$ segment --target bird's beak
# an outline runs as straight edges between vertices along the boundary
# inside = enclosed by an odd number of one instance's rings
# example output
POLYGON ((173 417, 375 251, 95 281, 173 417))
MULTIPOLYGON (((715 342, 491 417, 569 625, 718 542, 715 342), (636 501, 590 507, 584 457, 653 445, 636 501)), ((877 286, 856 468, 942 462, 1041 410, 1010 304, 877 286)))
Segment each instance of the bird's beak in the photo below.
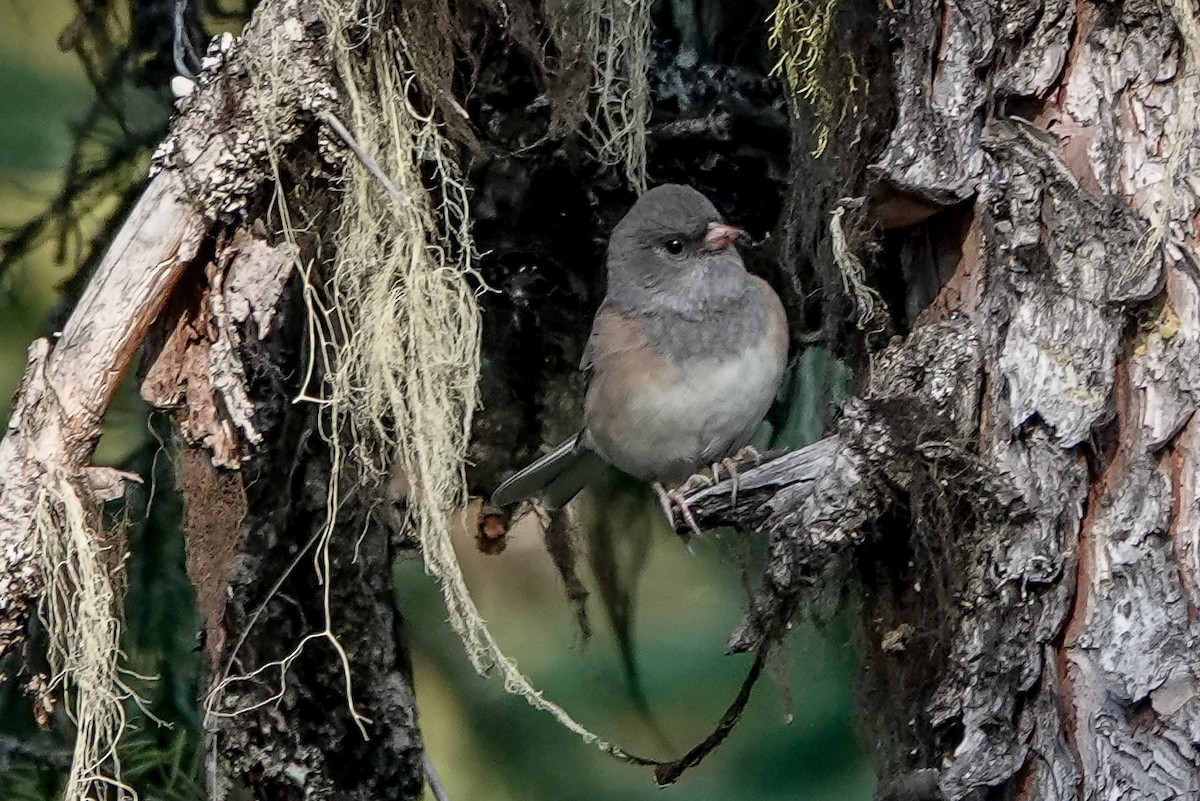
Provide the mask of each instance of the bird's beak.
POLYGON ((721 252, 746 234, 742 229, 723 223, 713 222, 708 225, 704 248, 708 252, 721 252))

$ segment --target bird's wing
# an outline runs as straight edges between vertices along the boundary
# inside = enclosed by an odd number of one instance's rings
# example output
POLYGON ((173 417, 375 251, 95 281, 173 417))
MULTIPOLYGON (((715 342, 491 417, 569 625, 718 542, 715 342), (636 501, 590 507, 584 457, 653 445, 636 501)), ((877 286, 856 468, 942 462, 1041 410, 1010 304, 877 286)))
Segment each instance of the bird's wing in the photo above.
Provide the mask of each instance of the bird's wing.
MULTIPOLYGON (((602 472, 605 462, 594 450, 591 438, 585 430, 557 446, 531 464, 518 471, 502 483, 492 495, 492 504, 499 506, 506 506, 528 498, 541 497, 549 508, 559 508, 602 472)), ((597 349, 612 311, 605 303, 598 310, 579 368, 590 375, 597 368, 597 349)))
POLYGON ((611 312, 606 303, 602 304, 596 314, 590 334, 584 349, 579 368, 582 373, 590 374, 594 368, 599 327, 596 323, 611 312))

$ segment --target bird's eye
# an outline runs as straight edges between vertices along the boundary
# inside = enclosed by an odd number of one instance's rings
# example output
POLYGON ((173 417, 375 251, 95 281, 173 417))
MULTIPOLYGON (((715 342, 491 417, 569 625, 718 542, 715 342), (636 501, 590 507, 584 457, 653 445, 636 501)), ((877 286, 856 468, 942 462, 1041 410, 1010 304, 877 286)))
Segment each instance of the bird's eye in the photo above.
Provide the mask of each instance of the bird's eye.
POLYGON ((677 239, 671 239, 665 243, 665 250, 672 255, 679 255, 683 250, 683 244, 681 240, 677 239))

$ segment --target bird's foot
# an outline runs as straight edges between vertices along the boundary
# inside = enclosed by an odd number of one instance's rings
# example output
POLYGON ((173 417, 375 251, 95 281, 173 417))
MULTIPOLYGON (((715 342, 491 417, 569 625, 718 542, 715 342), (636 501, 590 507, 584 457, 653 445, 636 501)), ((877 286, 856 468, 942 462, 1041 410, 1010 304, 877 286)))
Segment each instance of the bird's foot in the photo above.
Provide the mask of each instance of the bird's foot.
MULTIPOLYGON (((694 476, 678 488, 668 491, 661 482, 654 482, 653 487, 671 527, 675 528, 675 509, 679 510, 681 517, 695 535, 700 536, 701 531, 683 494, 693 488, 689 486, 697 476, 694 476)), ((706 485, 710 483, 706 476, 698 476, 706 485)))
POLYGON ((732 484, 731 491, 731 505, 736 506, 739 486, 738 457, 736 454, 734 457, 726 457, 712 464, 713 482, 720 482, 720 472, 723 468, 732 484))
POLYGON ((675 489, 675 491, 682 494, 686 494, 702 488, 707 488, 713 486, 718 479, 714 471, 714 475, 711 479, 707 476, 701 473, 695 473, 675 489))
POLYGON ((738 465, 748 460, 759 460, 762 455, 757 449, 750 445, 741 447, 732 457, 727 457, 712 465, 714 479, 719 481, 719 473, 718 468, 723 468, 732 482, 731 495, 731 505, 736 506, 739 488, 739 478, 738 465))

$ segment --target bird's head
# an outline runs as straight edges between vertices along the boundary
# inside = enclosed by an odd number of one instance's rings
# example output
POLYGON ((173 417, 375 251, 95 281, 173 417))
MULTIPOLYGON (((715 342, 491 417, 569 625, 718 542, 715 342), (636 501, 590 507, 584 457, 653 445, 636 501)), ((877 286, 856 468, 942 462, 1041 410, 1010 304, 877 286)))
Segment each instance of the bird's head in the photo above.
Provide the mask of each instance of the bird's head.
POLYGON ((609 242, 608 265, 610 286, 638 286, 648 288, 667 288, 679 281, 700 280, 720 280, 721 274, 729 271, 744 272, 743 262, 734 244, 745 235, 742 230, 726 223, 710 200, 692 187, 666 183, 643 194, 616 227, 609 242))

